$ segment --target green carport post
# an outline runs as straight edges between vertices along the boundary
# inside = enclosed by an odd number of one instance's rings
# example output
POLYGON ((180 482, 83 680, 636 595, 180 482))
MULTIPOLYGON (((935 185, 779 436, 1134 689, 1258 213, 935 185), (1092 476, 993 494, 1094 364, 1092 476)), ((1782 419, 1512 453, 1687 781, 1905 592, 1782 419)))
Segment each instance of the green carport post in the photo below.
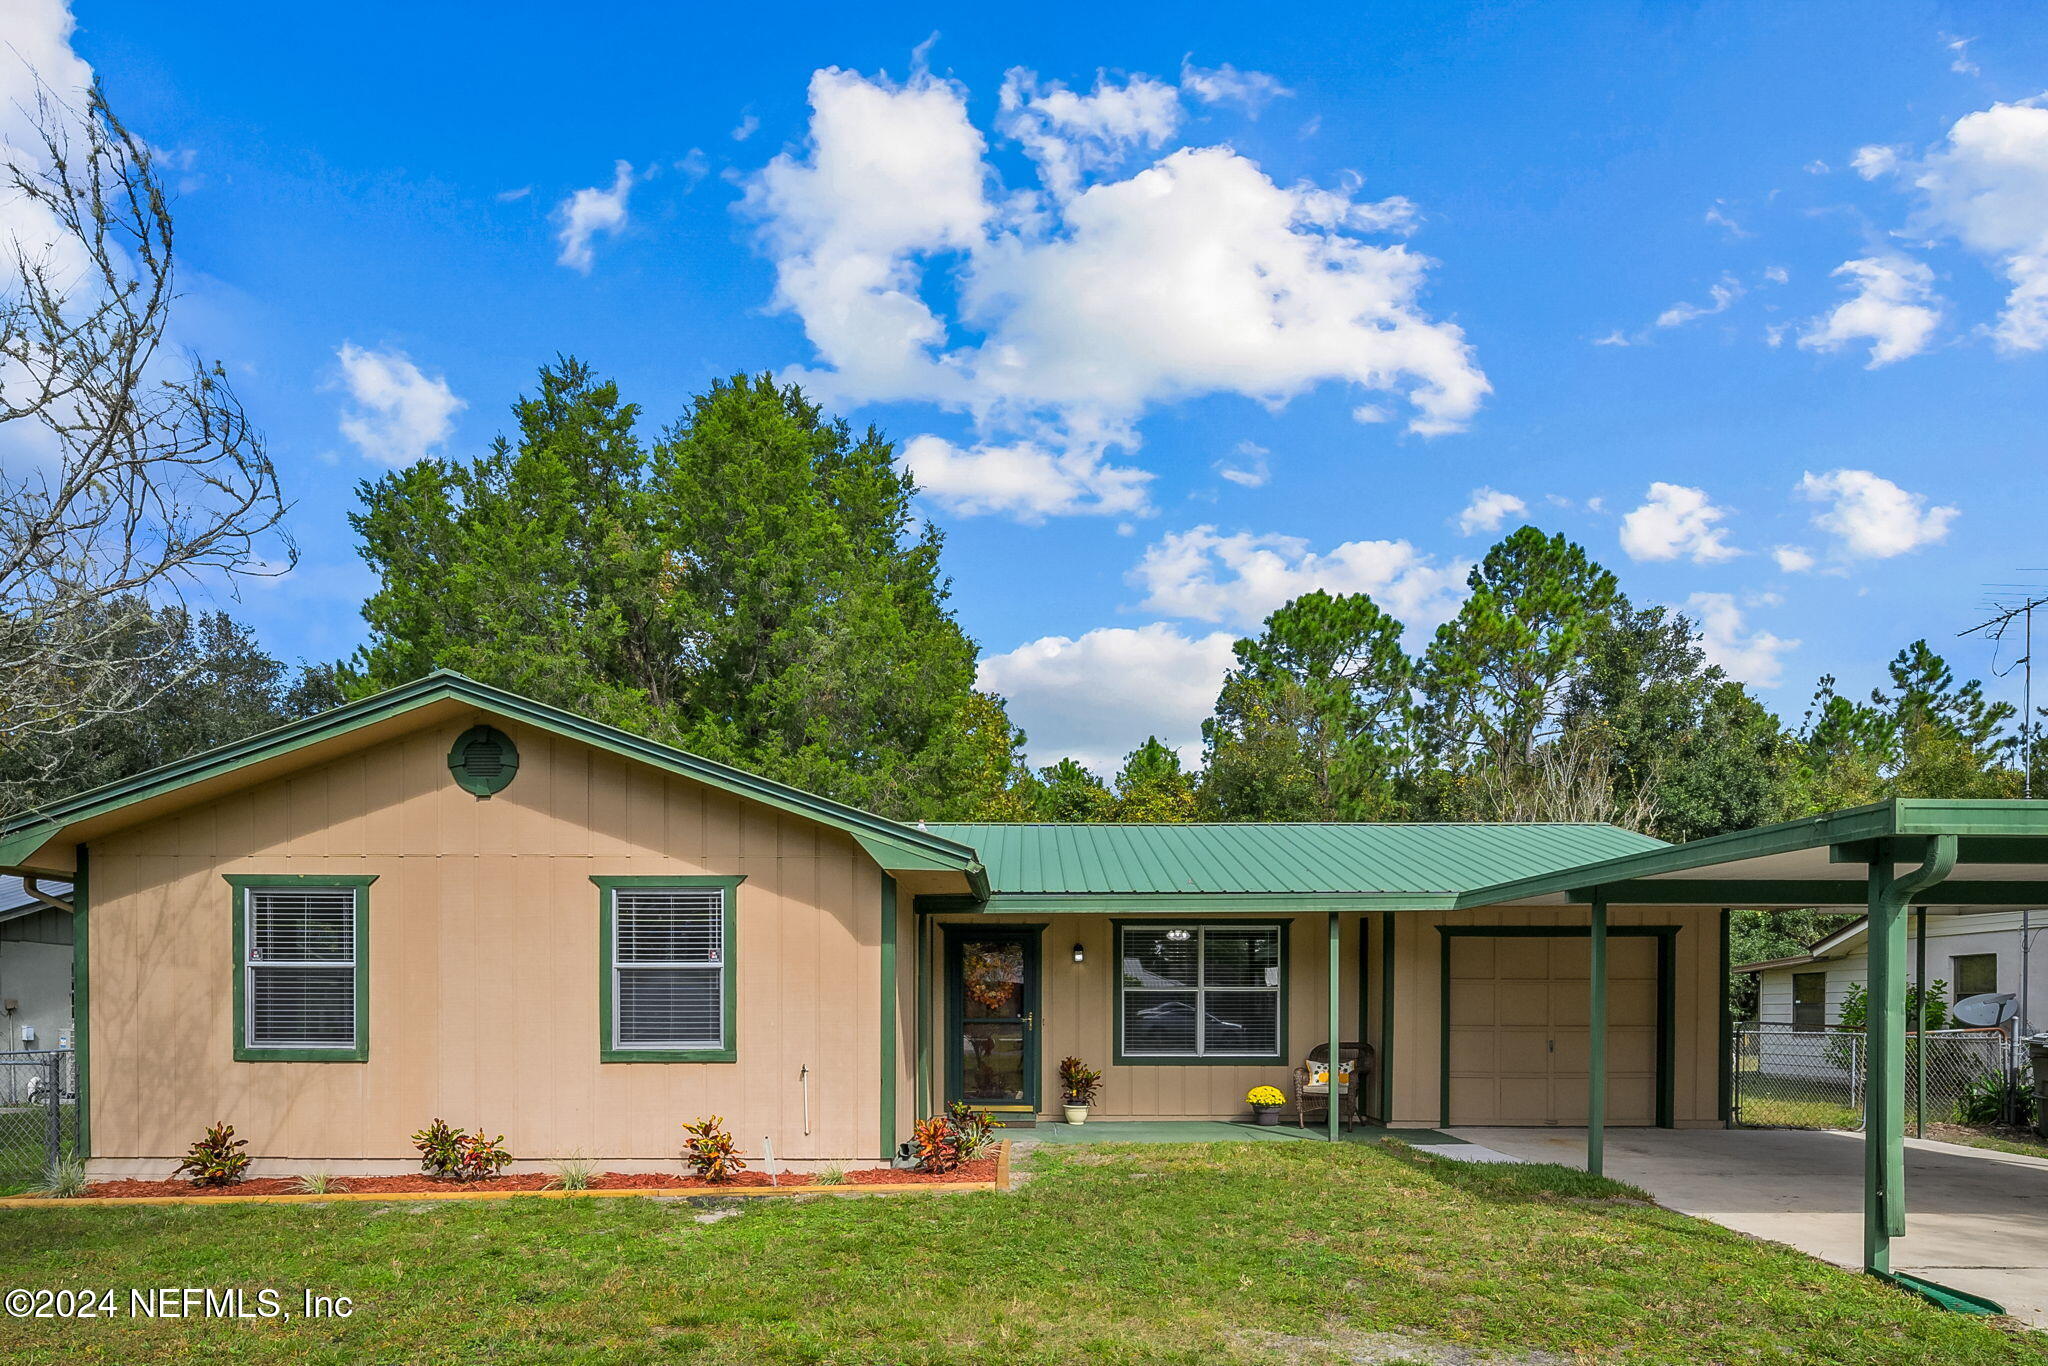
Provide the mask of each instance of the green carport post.
POLYGON ((1905 850, 1882 848, 1869 866, 1867 892, 1869 962, 1865 1152, 1864 1267, 1867 1273, 1890 1276, 1890 1240, 1905 1233, 1904 1167, 1905 1009, 1904 970, 1907 951, 1906 907, 1917 894, 1944 880, 1955 866, 1958 842, 1955 835, 1938 835, 1925 840, 1925 864, 1900 876, 1894 875, 1894 857, 1905 850))
POLYGON ((1328 1139, 1334 1143, 1340 1141, 1339 1126, 1340 1106, 1339 1067, 1341 1058, 1340 1017, 1340 924, 1338 912, 1328 912, 1328 1092, 1328 1139))
POLYGON ((1590 904, 1590 930, 1589 1063, 1587 1109, 1587 1171, 1594 1176, 1602 1176, 1604 1167, 1604 1126, 1607 1086, 1607 1066, 1608 942, 1607 905, 1604 896, 1596 895, 1590 904))

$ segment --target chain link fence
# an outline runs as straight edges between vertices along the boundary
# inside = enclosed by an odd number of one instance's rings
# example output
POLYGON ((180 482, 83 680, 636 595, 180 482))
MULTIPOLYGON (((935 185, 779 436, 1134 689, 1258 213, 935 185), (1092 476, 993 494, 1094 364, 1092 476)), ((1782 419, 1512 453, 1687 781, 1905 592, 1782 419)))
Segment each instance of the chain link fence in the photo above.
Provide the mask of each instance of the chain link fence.
POLYGON ((77 1153, 77 1087, 76 1054, 69 1050, 0 1052, 0 1187, 21 1185, 41 1179, 58 1160, 77 1153))
MULTIPOLYGON (((1801 1029, 1787 1024, 1740 1024, 1734 1032, 1735 1123, 1751 1127, 1860 1129, 1863 1125, 1868 1068, 1867 1043, 1861 1030, 1801 1029)), ((1970 1122, 1986 1091, 2005 1087, 2016 1066, 2009 1035, 1997 1028, 1911 1032, 1905 1038, 1905 1119, 1909 1132, 1917 1132, 1922 1124, 1970 1122)))

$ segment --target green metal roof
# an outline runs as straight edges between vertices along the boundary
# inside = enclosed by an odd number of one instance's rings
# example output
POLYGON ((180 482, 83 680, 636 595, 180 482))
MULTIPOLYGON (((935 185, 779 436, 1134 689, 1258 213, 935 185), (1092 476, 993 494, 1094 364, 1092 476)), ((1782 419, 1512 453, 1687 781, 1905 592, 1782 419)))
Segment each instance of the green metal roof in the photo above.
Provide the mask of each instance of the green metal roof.
POLYGON ((1179 824, 1035 824, 931 823, 927 831, 975 849, 987 869, 992 895, 1004 899, 1023 896, 1187 895, 1435 898, 1666 846, 1652 837, 1605 824, 1347 824, 1277 823, 1179 824))

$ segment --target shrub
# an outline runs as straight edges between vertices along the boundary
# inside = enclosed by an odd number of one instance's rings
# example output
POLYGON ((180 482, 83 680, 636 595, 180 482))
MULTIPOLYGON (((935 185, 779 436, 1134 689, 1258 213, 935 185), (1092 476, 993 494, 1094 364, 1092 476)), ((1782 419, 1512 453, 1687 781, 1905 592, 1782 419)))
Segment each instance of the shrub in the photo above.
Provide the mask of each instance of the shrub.
POLYGON ((47 1168, 43 1176, 28 1192, 34 1195, 49 1198, 74 1198, 86 1194, 88 1182, 84 1160, 76 1158, 61 1158, 47 1168))
POLYGON ((1079 1106, 1093 1106, 1101 1084, 1102 1075, 1100 1071, 1090 1067, 1077 1057, 1069 1056, 1059 1063, 1059 1074, 1064 1103, 1079 1106))
POLYGON ((831 1164, 820 1169, 813 1175, 813 1184, 820 1186, 835 1186, 847 1184, 847 1177, 844 1168, 836 1164, 831 1164))
POLYGON ((722 1117, 714 1115, 682 1126, 687 1137, 684 1147, 683 1160, 699 1176, 714 1183, 728 1181, 747 1168, 747 1163, 738 1156, 735 1141, 723 1125, 722 1117))
POLYGON ((187 1175, 195 1187, 223 1187, 240 1182, 251 1159, 240 1150, 247 1146, 246 1140, 235 1139, 233 1127, 221 1122, 207 1128, 203 1137, 192 1145, 187 1156, 175 1170, 187 1175))
POLYGON ((546 1188, 570 1191, 583 1191, 589 1189, 597 1173, 596 1163, 580 1158, 568 1158, 556 1164, 554 1177, 548 1182, 546 1188))
POLYGON ((954 1131, 956 1143, 962 1161, 973 1160, 987 1150, 995 1140, 994 1130, 1002 1126, 1000 1122, 987 1113, 973 1110, 963 1102, 955 1101, 948 1107, 946 1119, 954 1131))
POLYGON ((957 1168, 963 1160, 957 1132, 947 1116, 935 1115, 916 1122, 910 1139, 919 1170, 935 1173, 949 1172, 957 1168))
POLYGON ((465 1133, 436 1118, 428 1127, 413 1134, 412 1140, 421 1157, 422 1170, 432 1178, 465 1182, 494 1177, 514 1159, 503 1146, 503 1135, 488 1139, 481 1129, 472 1134, 465 1133))
POLYGON ((1993 1072, 1980 1072, 1970 1080, 1956 1102, 1955 1117, 1961 1124, 1985 1126, 2003 1123, 2009 1104, 2014 1122, 2023 1127, 2032 1127, 2034 1104, 2031 1069, 2023 1065, 2008 1079, 2005 1074, 1993 1072))
POLYGON ((347 1187, 335 1179, 329 1171, 315 1170, 298 1177, 294 1184, 294 1192, 301 1194, 322 1195, 346 1191, 347 1187))

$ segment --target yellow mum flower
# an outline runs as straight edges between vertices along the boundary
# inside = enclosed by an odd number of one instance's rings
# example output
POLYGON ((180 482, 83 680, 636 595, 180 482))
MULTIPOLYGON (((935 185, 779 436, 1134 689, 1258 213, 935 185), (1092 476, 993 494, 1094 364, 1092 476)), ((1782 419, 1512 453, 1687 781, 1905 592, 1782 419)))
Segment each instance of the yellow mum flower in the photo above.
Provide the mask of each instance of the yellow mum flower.
POLYGON ((1279 1089, 1269 1085, 1254 1087, 1246 1096, 1248 1103, 1260 1106, 1285 1104, 1286 1097, 1279 1089))

